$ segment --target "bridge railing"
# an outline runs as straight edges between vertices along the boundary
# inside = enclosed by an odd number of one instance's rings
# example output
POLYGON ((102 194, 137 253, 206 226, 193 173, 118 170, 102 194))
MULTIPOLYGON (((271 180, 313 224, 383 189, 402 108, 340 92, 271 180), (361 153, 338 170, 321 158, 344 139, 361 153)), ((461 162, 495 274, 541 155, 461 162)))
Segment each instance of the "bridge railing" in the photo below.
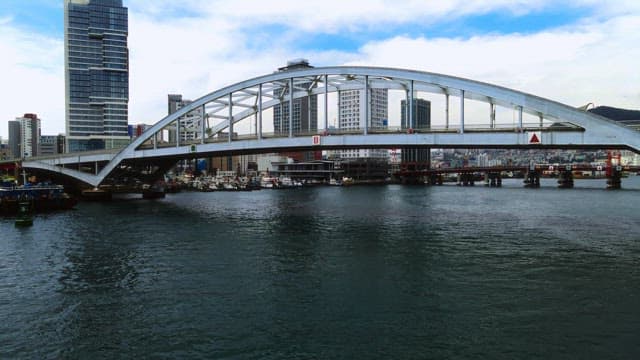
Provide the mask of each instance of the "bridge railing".
MULTIPOLYGON (((497 124, 492 127, 481 124, 473 124, 465 126, 465 132, 513 132, 515 133, 527 131, 580 131, 584 129, 569 122, 558 123, 546 124, 542 127, 537 123, 525 123, 522 128, 509 124, 497 124)), ((461 130, 456 126, 437 126, 424 127, 412 129, 408 129, 397 126, 374 127, 368 128, 368 133, 372 135, 379 134, 404 134, 457 133, 461 130)), ((317 135, 325 136, 358 135, 364 135, 364 129, 339 129, 331 128, 327 130, 321 129, 312 131, 298 132, 293 132, 293 137, 309 137, 317 135)), ((179 146, 189 146, 202 144, 223 143, 229 142, 229 134, 218 134, 204 139, 181 140, 179 146)), ((279 138, 289 138, 289 132, 263 132, 261 138, 264 140, 279 138)), ((254 140, 258 140, 257 134, 233 134, 231 137, 231 141, 254 140)), ((164 142, 155 143, 155 148, 169 148, 178 146, 176 142, 164 142)), ((139 147, 140 150, 154 149, 154 144, 147 142, 139 147)))

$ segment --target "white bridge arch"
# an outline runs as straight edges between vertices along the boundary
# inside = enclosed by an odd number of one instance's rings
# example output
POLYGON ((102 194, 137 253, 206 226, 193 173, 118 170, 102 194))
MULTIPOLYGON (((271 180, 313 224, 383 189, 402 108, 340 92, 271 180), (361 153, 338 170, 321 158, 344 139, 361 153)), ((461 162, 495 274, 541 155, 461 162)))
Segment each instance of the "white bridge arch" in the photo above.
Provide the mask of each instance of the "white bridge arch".
POLYGON ((540 134, 541 143, 533 146, 545 148, 613 148, 640 151, 640 132, 600 116, 554 101, 500 86, 442 74, 402 69, 371 67, 337 66, 315 68, 311 67, 273 73, 240 82, 209 93, 159 121, 119 152, 110 152, 67 154, 51 158, 35 158, 23 162, 23 167, 51 171, 70 176, 94 186, 101 184, 118 166, 128 161, 137 161, 202 157, 218 154, 257 153, 316 149, 429 147, 530 148, 528 133, 535 131, 540 134), (379 88, 405 91, 408 108, 413 108, 414 93, 419 92, 443 95, 446 100, 445 124, 439 127, 417 128, 411 111, 407 112, 407 127, 412 130, 371 127, 367 96, 364 114, 367 120, 358 131, 342 131, 338 129, 328 132, 328 97, 330 93, 358 89, 365 90, 379 88), (293 109, 293 100, 311 96, 324 97, 323 119, 318 119, 318 130, 303 133, 294 131, 291 111, 284 121, 288 132, 276 134, 266 134, 263 130, 263 113, 278 104, 289 103, 288 109, 293 109), (465 124, 465 101, 469 99, 488 103, 487 126, 479 128, 465 124), (495 114, 496 106, 514 110, 518 121, 510 127, 496 127, 495 114), (253 119, 253 135, 238 137, 233 128, 246 119, 253 119), (91 173, 70 169, 66 165, 91 162, 107 164, 91 173), (169 143, 160 141, 162 132, 170 128, 176 132, 175 141, 169 143), (459 113, 455 123, 449 120, 450 97, 458 101, 453 103, 459 113), (195 110, 204 114, 201 121, 189 121, 189 115, 195 110), (180 131, 186 131, 185 125, 194 136, 187 140, 181 139, 180 131), (538 119, 535 124, 523 123, 523 116, 532 116, 538 119), (312 143, 311 135, 323 135, 319 143, 312 143))

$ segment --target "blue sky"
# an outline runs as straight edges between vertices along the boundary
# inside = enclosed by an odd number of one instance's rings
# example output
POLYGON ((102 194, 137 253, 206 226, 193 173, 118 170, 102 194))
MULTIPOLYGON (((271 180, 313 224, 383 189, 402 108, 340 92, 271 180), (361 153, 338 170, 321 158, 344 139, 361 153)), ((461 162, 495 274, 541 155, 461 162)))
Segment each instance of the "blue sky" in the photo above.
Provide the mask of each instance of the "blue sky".
MULTIPOLYGON (((130 87, 130 123, 153 123, 164 116, 166 93, 182 93, 193 99, 228 84, 270 72, 293 58, 304 57, 316 66, 349 64, 402 67, 466 77, 514 88, 575 105, 591 102, 640 109, 640 97, 638 67, 632 59, 640 58, 640 2, 633 0, 602 2, 594 0, 555 1, 547 0, 454 0, 447 1, 411 0, 373 0, 363 1, 329 0, 214 1, 210 0, 124 0, 129 9, 130 87)), ((0 98, 5 99, 0 115, 5 121, 27 112, 37 112, 43 119, 43 132, 52 133, 64 132, 63 0, 0 0, 0 75, 12 85, 0 88, 0 98)), ((6 137, 6 125, 0 125, 0 136, 6 137)))
MULTIPOLYGON (((325 31, 306 34, 299 45, 302 50, 329 50, 354 51, 367 42, 374 40, 380 40, 400 34, 412 37, 429 37, 436 38, 445 37, 464 38, 486 34, 508 34, 513 33, 528 34, 578 23, 582 19, 593 15, 594 8, 584 5, 560 4, 559 5, 547 6, 520 14, 515 13, 507 9, 500 9, 485 13, 469 14, 465 16, 433 19, 433 22, 413 21, 405 23, 392 23, 381 21, 383 26, 372 24, 364 24, 348 32, 330 33, 325 31)), ((11 19, 12 24, 23 31, 45 34, 63 39, 63 5, 61 0, 3 0, 0 4, 0 18, 11 19)), ((161 23, 163 18, 177 19, 184 18, 196 18, 205 16, 195 11, 170 7, 152 15, 161 23)), ((287 24, 274 21, 246 27, 250 30, 256 30, 273 34, 281 33, 291 29, 287 24)), ((140 6, 135 4, 128 4, 134 10, 138 10, 140 6)))

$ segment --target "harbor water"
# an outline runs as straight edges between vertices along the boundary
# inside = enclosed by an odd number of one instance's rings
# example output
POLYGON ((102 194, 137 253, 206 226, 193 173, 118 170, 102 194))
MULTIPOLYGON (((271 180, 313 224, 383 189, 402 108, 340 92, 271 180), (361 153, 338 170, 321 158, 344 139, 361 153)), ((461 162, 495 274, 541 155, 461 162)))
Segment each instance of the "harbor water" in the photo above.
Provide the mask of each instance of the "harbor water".
POLYGON ((544 180, 541 189, 523 189, 521 180, 505 180, 503 188, 442 186, 430 187, 388 185, 382 186, 324 187, 244 192, 181 193, 156 200, 119 199, 108 203, 79 203, 75 210, 35 216, 33 228, 15 228, 12 219, 0 218, 0 359, 196 358, 235 359, 445 359, 457 358, 526 359, 627 359, 640 358, 640 176, 623 179, 623 191, 605 191, 605 180, 576 180, 575 189, 556 189, 553 180, 544 180))

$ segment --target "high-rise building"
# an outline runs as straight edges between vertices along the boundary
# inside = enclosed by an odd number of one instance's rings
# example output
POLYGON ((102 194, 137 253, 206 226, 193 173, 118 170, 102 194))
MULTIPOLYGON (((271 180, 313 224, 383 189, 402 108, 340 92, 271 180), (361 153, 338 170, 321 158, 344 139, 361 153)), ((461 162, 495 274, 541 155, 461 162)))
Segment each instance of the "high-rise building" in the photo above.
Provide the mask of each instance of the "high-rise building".
POLYGON ((11 120, 12 121, 8 121, 8 130, 9 136, 8 141, 8 145, 10 152, 12 158, 20 158, 21 156, 20 143, 21 145, 21 126, 20 121, 16 120, 15 121, 11 120))
MULTIPOLYGON (((312 95, 293 99, 293 111, 291 115, 292 130, 294 134, 298 133, 313 132, 317 131, 317 95, 312 95)), ((282 102, 273 107, 274 131, 277 134, 289 134, 289 103, 288 98, 290 90, 284 87, 274 89, 274 96, 282 98, 282 102)), ((295 70, 307 68, 312 68, 306 59, 299 59, 298 60, 288 61, 287 66, 277 69, 280 72, 295 70)), ((302 88, 307 88, 311 83, 305 83, 301 84, 295 84, 294 86, 302 88)))
POLYGON ((71 152, 121 147, 128 144, 129 138, 127 132, 128 119, 129 73, 127 38, 128 34, 128 11, 121 0, 64 0, 65 32, 65 82, 67 151, 71 152))
MULTIPOLYGON (((418 98, 414 98, 413 103, 413 124, 409 123, 407 100, 401 100, 401 128, 405 130, 412 129, 426 129, 430 128, 431 104, 429 101, 418 98)), ((402 163, 419 163, 421 168, 427 168, 430 161, 430 149, 403 148, 401 151, 401 155, 402 163)))
MULTIPOLYGON (((339 128, 343 130, 362 130, 364 126, 365 103, 366 99, 364 90, 345 90, 339 92, 338 96, 339 128)), ((379 89, 373 88, 369 90, 369 113, 370 119, 368 127, 381 129, 387 127, 388 111, 388 89, 379 89)), ((388 159, 388 150, 384 149, 356 149, 354 150, 340 150, 340 155, 342 159, 357 158, 373 158, 388 159)))
POLYGON ((24 116, 16 118, 15 121, 9 121, 9 147, 14 158, 39 156, 41 123, 36 114, 24 114, 24 116))
POLYGON ((58 154, 58 136, 52 135, 42 135, 40 138, 40 155, 54 155, 58 154))
MULTIPOLYGON (((289 89, 284 87, 274 88, 274 96, 281 98, 281 102, 273 107, 273 125, 275 134, 289 134, 289 122, 291 121, 293 134, 310 133, 317 133, 318 104, 316 95, 305 96, 293 99, 292 106, 291 120, 289 113, 289 89)), ((306 59, 298 59, 287 62, 287 66, 279 68, 277 72, 282 72, 309 68, 313 68, 306 59)), ((283 155, 293 158, 299 161, 307 161, 314 160, 317 155, 313 152, 297 152, 295 153, 283 153, 283 155)), ((306 89, 312 84, 310 83, 300 83, 293 85, 297 88, 306 89)))
MULTIPOLYGON (((180 138, 181 142, 199 139, 202 131, 202 123, 204 116, 202 107, 199 107, 190 111, 180 118, 180 138)), ((187 100, 182 98, 182 95, 176 94, 170 94, 168 97, 168 115, 173 113, 192 103, 192 100, 187 100)), ((176 130, 175 127, 169 130, 169 142, 174 143, 176 140, 176 130)))

